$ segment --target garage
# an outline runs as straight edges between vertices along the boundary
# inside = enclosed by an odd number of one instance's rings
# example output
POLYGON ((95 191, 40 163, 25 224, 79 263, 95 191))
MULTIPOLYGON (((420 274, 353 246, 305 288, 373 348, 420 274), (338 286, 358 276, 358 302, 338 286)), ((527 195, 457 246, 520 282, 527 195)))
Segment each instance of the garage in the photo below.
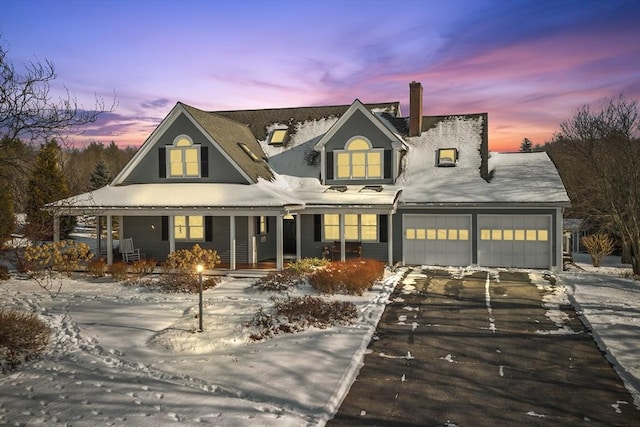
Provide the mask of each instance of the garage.
POLYGON ((405 264, 418 264, 452 266, 466 266, 472 264, 471 215, 438 215, 404 214, 403 219, 403 258, 405 264))
POLYGON ((489 267, 551 268, 552 238, 552 220, 550 215, 478 215, 478 265, 489 267))

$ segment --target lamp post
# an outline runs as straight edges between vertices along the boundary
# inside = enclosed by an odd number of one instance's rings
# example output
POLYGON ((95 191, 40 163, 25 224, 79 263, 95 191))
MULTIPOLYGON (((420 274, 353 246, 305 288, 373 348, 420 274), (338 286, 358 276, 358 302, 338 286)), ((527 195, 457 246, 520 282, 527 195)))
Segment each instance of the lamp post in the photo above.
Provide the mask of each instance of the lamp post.
POLYGON ((199 317, 198 315, 199 323, 199 327, 198 332, 203 332, 203 277, 203 273, 204 267, 201 263, 196 265, 196 270, 199 275, 199 317))

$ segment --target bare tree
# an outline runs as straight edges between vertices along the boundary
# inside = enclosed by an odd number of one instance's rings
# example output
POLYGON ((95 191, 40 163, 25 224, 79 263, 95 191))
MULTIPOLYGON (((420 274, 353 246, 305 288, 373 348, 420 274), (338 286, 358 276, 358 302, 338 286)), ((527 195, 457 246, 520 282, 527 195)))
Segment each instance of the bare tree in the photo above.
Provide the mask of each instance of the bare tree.
MULTIPOLYGON (((103 101, 97 98, 93 109, 84 109, 79 106, 77 99, 66 89, 66 95, 57 100, 53 99, 51 92, 51 82, 57 78, 54 64, 48 60, 26 64, 23 72, 17 71, 7 55, 8 51, 0 43, 0 150, 3 152, 6 144, 19 138, 28 142, 35 141, 44 142, 52 138, 60 140, 67 134, 84 125, 94 122, 105 110, 103 101)), ((12 167, 19 167, 19 159, 3 156, 0 152, 0 163, 12 167)))
POLYGON ((600 109, 593 112, 588 105, 581 106, 571 119, 561 124, 560 131, 554 144, 562 146, 563 156, 553 156, 553 147, 550 151, 554 161, 565 163, 565 167, 558 165, 562 177, 570 191, 574 211, 582 215, 585 219, 618 236, 623 245, 623 249, 629 256, 635 274, 640 274, 640 119, 637 101, 627 99, 622 95, 618 98, 604 100, 600 109), (573 166, 566 165, 573 162, 573 166))

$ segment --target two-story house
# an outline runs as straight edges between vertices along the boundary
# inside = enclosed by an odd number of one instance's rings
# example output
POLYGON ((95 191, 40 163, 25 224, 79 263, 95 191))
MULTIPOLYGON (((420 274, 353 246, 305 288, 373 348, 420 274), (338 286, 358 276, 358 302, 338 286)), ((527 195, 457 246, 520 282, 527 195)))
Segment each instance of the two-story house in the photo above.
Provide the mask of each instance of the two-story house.
POLYGON ((226 267, 251 266, 270 259, 281 269, 286 258, 330 256, 341 260, 353 254, 389 263, 562 269, 562 211, 570 202, 556 168, 545 153, 490 153, 488 149, 488 117, 486 113, 439 116, 422 116, 423 89, 419 82, 410 83, 409 117, 402 117, 399 102, 366 105, 356 99, 352 105, 206 112, 178 102, 109 186, 47 205, 55 214, 54 227, 61 215, 94 215, 107 217, 107 247, 111 247, 111 226, 113 218, 119 218, 120 238, 131 238, 146 256, 162 261, 170 252, 196 244, 218 251, 226 267))

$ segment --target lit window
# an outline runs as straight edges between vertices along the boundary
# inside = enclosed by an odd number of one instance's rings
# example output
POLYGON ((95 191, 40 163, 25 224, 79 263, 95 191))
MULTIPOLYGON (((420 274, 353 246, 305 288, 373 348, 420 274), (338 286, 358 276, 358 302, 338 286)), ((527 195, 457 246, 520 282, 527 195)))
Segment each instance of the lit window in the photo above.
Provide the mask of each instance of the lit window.
POLYGON ((541 241, 548 241, 548 230, 543 229, 539 229, 538 232, 538 240, 541 241))
POLYGON ((443 149, 438 149, 437 154, 437 167, 451 167, 456 166, 458 158, 458 153, 457 149, 453 148, 447 148, 443 149))
POLYGON ((200 241, 204 240, 204 220, 203 216, 174 216, 174 234, 175 240, 196 241, 200 241))
POLYGON ((338 214, 324 214, 324 236, 325 240, 340 240, 339 225, 339 219, 340 219, 338 214))
POLYGON ((406 229, 406 239, 409 240, 414 240, 416 236, 415 229, 411 229, 410 228, 406 229))
POLYGON ((373 149, 369 141, 361 137, 357 137, 350 140, 345 146, 345 150, 336 150, 335 161, 335 175, 337 179, 361 179, 382 178, 383 174, 382 159, 383 149, 373 149))
POLYGON ((200 145, 194 145, 190 137, 186 135, 179 135, 174 141, 172 146, 167 147, 169 161, 167 166, 168 170, 167 176, 171 177, 200 177, 200 145))
POLYGON ((269 137, 269 144, 272 145, 281 145, 285 143, 288 136, 288 129, 276 129, 271 132, 271 133, 269 137))
POLYGON ((267 234, 267 217, 265 216, 260 216, 258 219, 258 234, 263 235, 263 234, 267 234))
POLYGON ((426 236, 426 230, 424 229, 417 229, 416 235, 417 239, 421 240, 425 240, 426 236))
MULTIPOLYGON (((375 214, 344 214, 344 228, 345 240, 352 241, 377 241, 378 237, 378 216, 375 214)), ((324 228, 324 240, 340 240, 340 214, 323 214, 324 228)), ((413 233, 415 239, 415 229, 413 233)))
POLYGON ((244 143, 238 143, 238 144, 245 153, 255 162, 259 162, 260 160, 260 158, 244 143))

